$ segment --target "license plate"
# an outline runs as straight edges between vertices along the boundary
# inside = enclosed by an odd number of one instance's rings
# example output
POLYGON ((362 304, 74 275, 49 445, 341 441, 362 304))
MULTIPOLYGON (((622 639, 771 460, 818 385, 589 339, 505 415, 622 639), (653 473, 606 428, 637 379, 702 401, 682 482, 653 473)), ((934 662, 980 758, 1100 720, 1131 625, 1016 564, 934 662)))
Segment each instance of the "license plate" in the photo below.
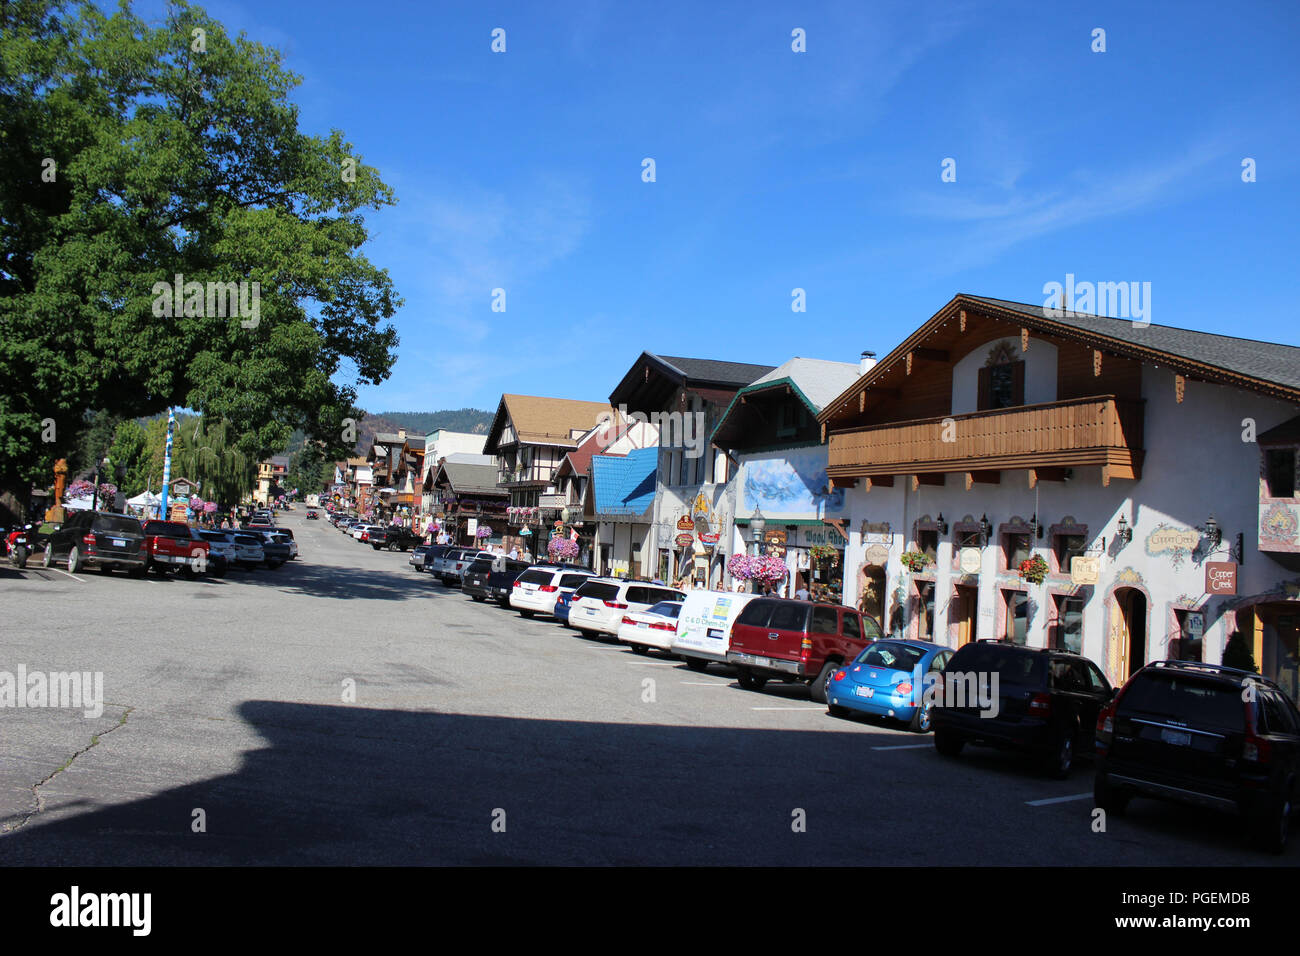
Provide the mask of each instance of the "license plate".
POLYGON ((589 608, 584 608, 584 612, 588 615, 594 615, 597 613, 595 609, 589 608))
POLYGON ((126 541, 123 539, 119 539, 115 538, 111 540, 114 547, 124 548, 126 545, 126 541))
POLYGON ((855 688, 855 694, 860 697, 871 698, 874 696, 874 688, 859 686, 855 688))
POLYGON ((1190 733, 1165 728, 1161 729, 1161 738, 1164 742, 1178 746, 1189 746, 1191 741, 1191 737, 1190 733))
POLYGON ((648 624, 645 622, 635 622, 635 627, 643 629, 648 627, 648 624))

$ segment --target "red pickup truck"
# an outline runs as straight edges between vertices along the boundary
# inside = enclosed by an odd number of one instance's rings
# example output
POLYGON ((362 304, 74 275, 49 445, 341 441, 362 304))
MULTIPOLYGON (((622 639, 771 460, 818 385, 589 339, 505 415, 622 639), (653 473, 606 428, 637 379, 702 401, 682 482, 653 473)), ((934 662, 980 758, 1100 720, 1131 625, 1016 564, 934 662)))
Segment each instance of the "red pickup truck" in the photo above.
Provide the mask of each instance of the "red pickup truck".
POLYGON ((826 685, 836 668, 854 659, 865 647, 881 638, 881 630, 876 620, 849 607, 777 598, 764 598, 751 601, 738 616, 732 628, 727 661, 737 669, 739 686, 753 690, 761 689, 769 679, 808 683, 811 700, 826 703, 826 685))
POLYGON ((148 567, 156 573, 165 574, 169 569, 179 568, 187 575, 206 572, 210 546, 209 542, 194 535, 188 525, 183 523, 154 520, 146 523, 144 527, 146 562, 148 567))

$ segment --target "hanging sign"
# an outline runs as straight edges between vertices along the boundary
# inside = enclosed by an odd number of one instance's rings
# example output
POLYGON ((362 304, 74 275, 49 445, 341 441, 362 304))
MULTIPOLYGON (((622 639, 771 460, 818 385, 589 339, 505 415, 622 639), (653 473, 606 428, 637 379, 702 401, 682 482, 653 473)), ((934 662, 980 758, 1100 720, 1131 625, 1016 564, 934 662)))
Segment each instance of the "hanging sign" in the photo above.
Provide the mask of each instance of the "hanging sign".
POLYGON ((960 554, 960 567, 963 573, 970 574, 976 574, 980 572, 982 564, 982 557, 980 549, 974 548, 962 548, 960 554))
POLYGON ((888 559, 889 550, 884 544, 872 544, 866 549, 865 556, 865 560, 868 565, 884 566, 888 559))
POLYGON ((676 545, 681 548, 685 548, 691 546, 694 540, 694 534, 683 533, 676 536, 675 541, 676 545))
POLYGON ((685 532, 686 531, 694 531, 695 525, 694 520, 688 515, 683 515, 676 523, 677 530, 685 532))
POLYGON ((699 536, 699 539, 704 546, 711 548, 715 546, 720 539, 720 535, 717 533, 704 533, 699 536))
POLYGON ((1205 592, 1212 595, 1235 595, 1237 591, 1237 564, 1233 562, 1206 562, 1205 567, 1205 592))
POLYGON ((1073 585, 1087 586, 1096 585, 1099 579, 1100 565, 1100 557, 1096 555, 1076 555, 1072 558, 1070 567, 1071 581, 1073 585))

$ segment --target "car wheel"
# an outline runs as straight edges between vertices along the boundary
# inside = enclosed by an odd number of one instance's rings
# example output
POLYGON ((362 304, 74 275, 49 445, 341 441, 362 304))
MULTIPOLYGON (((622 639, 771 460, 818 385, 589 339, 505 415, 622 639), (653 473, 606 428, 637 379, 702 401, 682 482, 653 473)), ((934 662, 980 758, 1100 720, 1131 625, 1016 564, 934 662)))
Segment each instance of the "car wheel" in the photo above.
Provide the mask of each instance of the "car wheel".
POLYGON ((931 727, 931 705, 927 703, 923 703, 914 710, 913 715, 909 724, 909 728, 912 732, 921 733, 926 733, 930 731, 931 727))
POLYGON ((1270 797, 1263 801, 1252 822, 1254 840, 1259 847, 1268 852, 1279 854, 1284 851, 1289 837, 1289 822, 1292 809, 1292 799, 1293 787, 1289 781, 1282 794, 1276 797, 1270 797))
POLYGON ((706 660, 686 656, 685 661, 687 668, 695 672, 703 672, 707 670, 709 662, 706 660))
POLYGON ((828 700, 828 685, 836 669, 840 666, 837 662, 827 661, 823 666, 817 677, 811 682, 809 690, 812 702, 825 704, 828 700))
POLYGON ((1046 761, 1046 773, 1055 779, 1066 779, 1069 775, 1072 766, 1074 753, 1073 747, 1076 734, 1073 728, 1066 727, 1060 732, 1054 742, 1052 750, 1046 761))
POLYGON ((391 552, 395 552, 399 550, 396 542, 390 542, 388 545, 388 550, 391 552))
POLYGON ((68 573, 73 574, 79 573, 84 567, 78 548, 74 546, 70 549, 67 559, 67 567, 68 573))
POLYGON ((50 568, 54 562, 54 558, 52 544, 47 544, 43 556, 42 563, 42 567, 46 568, 50 568))
POLYGON ((650 649, 648 646, 639 644, 632 644, 631 649, 635 654, 643 656, 648 656, 650 649))
POLYGON ((933 737, 936 750, 943 756, 956 757, 960 754, 964 746, 964 740, 948 731, 935 730, 933 737))
POLYGON ((1105 772, 1098 770, 1094 778, 1094 805, 1109 814, 1116 816, 1123 816, 1126 811, 1131 798, 1132 794, 1126 790, 1114 787, 1110 782, 1109 777, 1105 772))
POLYGON ((486 601, 486 597, 479 595, 471 595, 472 599, 476 602, 482 602, 486 601))
POLYGON ((758 676, 747 670, 738 670, 737 681, 740 687, 747 690, 756 691, 762 690, 767 682, 767 678, 758 676))

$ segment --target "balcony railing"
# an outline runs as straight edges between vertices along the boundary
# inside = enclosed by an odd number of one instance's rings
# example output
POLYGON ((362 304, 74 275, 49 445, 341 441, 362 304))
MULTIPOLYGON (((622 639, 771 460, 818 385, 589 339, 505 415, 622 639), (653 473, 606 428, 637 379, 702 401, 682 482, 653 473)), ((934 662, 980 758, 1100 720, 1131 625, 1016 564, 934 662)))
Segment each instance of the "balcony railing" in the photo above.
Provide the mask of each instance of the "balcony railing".
POLYGON ((831 478, 1098 465, 1108 469, 1107 476, 1139 478, 1143 452, 1143 403, 1121 400, 1112 395, 1076 399, 838 431, 829 436, 828 472, 831 478))

